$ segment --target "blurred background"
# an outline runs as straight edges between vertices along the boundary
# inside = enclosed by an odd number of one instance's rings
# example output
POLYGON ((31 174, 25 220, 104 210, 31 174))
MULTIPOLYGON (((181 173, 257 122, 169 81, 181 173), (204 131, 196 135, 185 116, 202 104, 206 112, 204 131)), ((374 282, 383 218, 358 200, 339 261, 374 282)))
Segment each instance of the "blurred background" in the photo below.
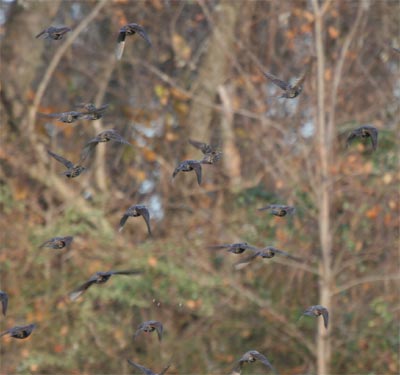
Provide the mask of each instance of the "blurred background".
MULTIPOLYGON (((2 337, 0 368, 2 374, 121 374, 136 373, 126 362, 128 358, 158 372, 171 361, 170 374, 228 374, 244 352, 253 349, 265 354, 280 374, 399 374, 399 144, 400 54, 391 48, 400 46, 400 10, 399 1, 204 1, 127 1, 45 1, 0 1, 1 74, 0 227, 1 288, 10 298, 7 316, 0 319, 1 330, 33 322, 39 326, 26 341, 2 337), (61 175, 63 167, 47 155, 47 148, 77 163, 83 145, 102 130, 115 128, 133 147, 113 143, 99 144, 86 172, 73 180, 61 175), (300 263, 280 257, 257 259, 239 272, 231 269, 241 255, 208 250, 206 246, 244 241, 259 247, 271 245, 303 259, 300 263), (218 164, 203 166, 203 184, 198 186, 193 173, 181 173, 172 181, 172 171, 182 159, 200 159, 202 154, 188 143, 189 138, 210 143, 224 152, 218 164), (65 124, 36 114, 71 111, 81 102, 110 105, 102 120, 65 124), (311 56, 314 62, 301 95, 292 101, 274 98, 282 92, 261 74, 266 70, 287 81, 301 74, 311 56), (97 271, 142 269, 143 276, 116 276, 103 285, 96 285, 75 302, 70 302, 67 294, 97 271), (122 60, 114 59, 119 27, 134 22, 144 27, 153 42, 150 48, 140 36, 128 36, 122 60), (130 218, 121 234, 117 230, 120 217, 132 204, 145 204, 149 207, 154 238, 149 239, 143 218, 130 218), (356 141, 346 149, 346 135, 363 124, 379 128, 379 148, 373 153, 370 142, 356 141), (131 339, 138 324, 148 319, 163 321, 165 333, 161 345, 153 334, 131 339), (328 332, 320 319, 299 318, 306 307, 318 304, 328 307, 331 318, 328 332), (68 26, 73 29, 61 41, 35 39, 35 35, 48 26, 68 26), (70 250, 37 249, 40 244, 51 237, 74 235, 70 250), (256 209, 271 203, 295 205, 296 214, 280 218, 256 209)), ((257 363, 243 367, 243 374, 266 373, 268 369, 257 363)))

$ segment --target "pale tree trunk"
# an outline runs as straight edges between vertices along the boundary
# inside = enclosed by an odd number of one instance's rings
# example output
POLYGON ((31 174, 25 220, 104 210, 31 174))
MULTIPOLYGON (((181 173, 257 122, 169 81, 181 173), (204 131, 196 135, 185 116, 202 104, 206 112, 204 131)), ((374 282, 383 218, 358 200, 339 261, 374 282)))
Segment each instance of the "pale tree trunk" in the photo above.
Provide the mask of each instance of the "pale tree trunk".
MULTIPOLYGON (((332 237, 331 214, 331 186, 330 165, 332 150, 332 140, 326 120, 325 103, 325 84, 324 80, 325 62, 323 43, 323 13, 319 7, 317 0, 313 0, 313 4, 315 15, 315 39, 317 63, 317 141, 317 149, 319 161, 319 185, 317 189, 319 235, 321 251, 319 269, 320 273, 319 286, 319 299, 318 304, 325 306, 328 310, 330 314, 330 320, 334 322, 333 317, 333 312, 331 300, 332 292, 332 237)), ((321 319, 318 324, 317 343, 317 371, 319 375, 330 375, 331 351, 331 339, 330 337, 331 323, 327 331, 324 326, 321 319)))

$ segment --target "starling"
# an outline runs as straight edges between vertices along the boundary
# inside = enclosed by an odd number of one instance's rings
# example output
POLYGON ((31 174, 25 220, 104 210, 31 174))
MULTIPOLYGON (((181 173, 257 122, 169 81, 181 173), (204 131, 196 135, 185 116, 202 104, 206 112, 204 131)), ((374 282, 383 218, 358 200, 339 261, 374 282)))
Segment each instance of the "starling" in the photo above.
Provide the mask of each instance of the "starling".
POLYGON ((127 209, 125 213, 122 217, 120 221, 119 228, 119 232, 121 232, 126 222, 129 217, 137 217, 142 216, 146 223, 149 235, 152 236, 152 234, 150 226, 150 215, 148 210, 146 206, 144 205, 133 205, 127 209))
POLYGON ((271 369, 275 374, 276 372, 274 368, 265 356, 255 350, 251 350, 247 352, 239 359, 237 366, 233 369, 231 375, 240 375, 244 363, 252 363, 258 360, 259 361, 264 365, 271 369))
POLYGON ((2 312, 5 317, 6 315, 8 304, 8 296, 6 292, 0 291, 0 299, 2 307, 2 312))
POLYGON ((208 248, 212 250, 228 249, 226 250, 234 254, 240 254, 249 249, 250 250, 256 251, 260 250, 255 247, 248 245, 248 243, 244 242, 240 243, 226 244, 210 246, 208 248))
POLYGON ((70 245, 73 240, 73 236, 67 236, 63 237, 55 237, 48 240, 41 244, 39 248, 47 247, 48 248, 57 249, 61 249, 70 245))
POLYGON ((305 311, 304 311, 302 315, 317 317, 323 315, 324 325, 326 329, 328 328, 329 314, 327 308, 324 307, 320 305, 316 305, 308 307, 305 311))
POLYGON ((73 164, 72 162, 48 150, 48 154, 64 165, 67 169, 63 174, 68 178, 73 178, 79 176, 86 168, 82 166, 73 164))
POLYGON ((84 284, 81 285, 73 291, 71 292, 69 296, 72 301, 76 300, 80 296, 90 287, 95 284, 99 284, 106 283, 112 275, 136 275, 142 272, 135 270, 128 270, 126 271, 116 271, 98 272, 87 280, 84 284))
POLYGON ((196 174, 198 184, 201 185, 202 175, 202 171, 201 162, 197 160, 186 160, 182 162, 181 162, 175 169, 173 173, 172 178, 176 178, 174 177, 180 172, 189 172, 194 170, 196 174))
POLYGON ((270 213, 273 215, 281 217, 285 216, 288 214, 293 214, 295 211, 295 207, 291 206, 282 205, 276 204, 271 204, 273 205, 268 205, 264 207, 257 209, 260 211, 266 210, 270 210, 270 213))
POLYGON ((254 252, 251 255, 242 259, 238 262, 234 264, 234 268, 238 270, 238 269, 242 269, 259 256, 259 257, 268 259, 272 258, 277 254, 288 257, 289 258, 297 261, 301 261, 301 259, 291 255, 288 253, 284 251, 275 248, 271 246, 270 246, 260 249, 255 249, 249 248, 254 252))
POLYGON ((365 138, 369 138, 371 139, 373 151, 375 151, 377 147, 378 139, 378 130, 374 127, 369 125, 365 125, 351 131, 347 138, 347 148, 353 140, 358 137, 365 138))
POLYGON ((161 322, 150 320, 152 321, 147 321, 142 323, 138 326, 133 338, 135 338, 142 332, 148 332, 146 333, 152 332, 156 330, 157 332, 158 338, 160 342, 162 339, 163 330, 163 326, 161 322))
POLYGON ((81 160, 85 160, 94 150, 99 143, 114 141, 119 143, 126 144, 131 146, 131 144, 122 137, 116 130, 112 129, 108 130, 106 130, 100 133, 94 138, 88 141, 85 145, 81 154, 81 160))
POLYGON ((135 368, 141 371, 143 374, 148 375, 161 375, 165 374, 168 369, 169 369, 170 365, 166 366, 159 374, 157 374, 143 366, 137 364, 130 360, 127 360, 130 365, 135 368))
POLYGON ((61 40, 66 33, 72 30, 68 27, 52 27, 52 26, 42 31, 37 35, 36 34, 36 38, 38 38, 42 36, 46 39, 61 40))
POLYGON ((199 162, 202 164, 213 164, 220 160, 222 156, 222 152, 217 150, 217 149, 208 144, 201 142, 196 141, 189 139, 189 143, 196 148, 200 150, 204 155, 203 159, 199 162))
POLYGON ((35 328, 37 324, 28 324, 30 325, 22 326, 16 326, 9 329, 1 333, 0 336, 1 337, 7 334, 14 338, 23 339, 27 338, 32 332, 35 328))
POLYGON ((119 30, 117 50, 116 51, 116 56, 118 60, 120 60, 122 56, 124 49, 125 43, 125 39, 127 35, 133 35, 137 33, 146 41, 149 46, 152 46, 151 41, 149 37, 143 27, 135 23, 131 23, 124 26, 119 30))
POLYGON ((40 116, 48 118, 55 118, 59 121, 65 123, 72 123, 82 119, 84 119, 85 115, 86 114, 78 111, 70 111, 68 112, 58 113, 48 114, 42 113, 38 113, 40 116))
POLYGON ((78 106, 84 110, 84 112, 82 112, 82 118, 88 120, 97 120, 102 118, 104 113, 107 109, 109 105, 107 104, 103 105, 98 108, 92 103, 84 103, 78 106))

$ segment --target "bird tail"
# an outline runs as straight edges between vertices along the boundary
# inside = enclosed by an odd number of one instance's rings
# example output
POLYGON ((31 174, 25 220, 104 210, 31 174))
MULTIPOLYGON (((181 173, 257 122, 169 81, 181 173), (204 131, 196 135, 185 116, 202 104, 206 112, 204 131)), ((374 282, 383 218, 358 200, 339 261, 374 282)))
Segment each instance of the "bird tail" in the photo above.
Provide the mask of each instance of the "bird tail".
POLYGON ((125 45, 125 41, 122 41, 117 44, 116 52, 116 56, 117 60, 120 60, 122 57, 125 45))

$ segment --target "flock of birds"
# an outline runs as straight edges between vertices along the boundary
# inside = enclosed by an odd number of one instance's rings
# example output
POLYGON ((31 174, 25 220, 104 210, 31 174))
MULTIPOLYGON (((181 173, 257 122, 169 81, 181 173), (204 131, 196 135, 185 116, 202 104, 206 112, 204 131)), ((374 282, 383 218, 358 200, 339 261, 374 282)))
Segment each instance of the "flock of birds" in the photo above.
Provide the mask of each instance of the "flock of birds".
MULTIPOLYGON (((63 173, 68 178, 76 178, 87 168, 83 165, 95 151, 96 146, 100 143, 112 141, 131 146, 115 129, 104 130, 84 145, 81 153, 79 162, 76 164, 49 150, 48 154, 67 168, 63 173)), ((284 256, 296 261, 302 260, 286 252, 270 246, 263 248, 257 248, 244 242, 209 246, 213 250, 224 250, 233 254, 241 254, 245 252, 251 253, 234 264, 234 269, 241 269, 257 258, 271 258, 277 255, 284 256)), ((215 164, 222 158, 222 152, 208 144, 189 139, 190 144, 202 152, 203 158, 199 160, 183 160, 173 171, 172 177, 175 178, 178 173, 194 171, 199 185, 202 181, 202 164, 215 164)), ((91 103, 78 105, 80 109, 62 113, 42 114, 38 115, 59 120, 68 124, 80 120, 97 120, 102 118, 109 105, 104 105, 98 108, 91 103)), ((94 285, 106 283, 113 275, 137 275, 142 272, 135 270, 114 271, 98 272, 70 293, 69 298, 74 301, 94 285)), ((311 64, 310 63, 301 76, 292 82, 286 82, 269 73, 263 73, 271 82, 280 88, 283 92, 279 98, 292 99, 297 97, 302 91, 303 84, 311 64)), ((121 27, 118 36, 116 54, 117 59, 121 59, 124 51, 126 36, 138 34, 151 46, 151 41, 144 28, 137 24, 131 23, 121 27)), ((119 230, 121 232, 129 217, 143 217, 147 227, 149 236, 152 236, 149 209, 144 205, 131 205, 120 219, 119 230)), ((258 361, 276 373, 275 369, 264 355, 255 350, 249 350, 237 362, 231 374, 236 375, 240 374, 244 364, 258 361)), ((373 151, 377 149, 378 131, 374 126, 364 125, 351 131, 348 136, 346 144, 348 145, 356 138, 371 138, 373 151)), ((36 327, 35 323, 22 326, 14 326, 1 333, 0 337, 7 335, 13 338, 24 339, 28 337, 36 327)), ((143 332, 147 333, 156 332, 159 340, 162 341, 163 331, 163 323, 151 320, 139 324, 135 333, 134 338, 143 332)), ((68 27, 49 27, 38 34, 36 38, 42 37, 47 39, 60 40, 72 29, 68 27)), ((70 246, 73 240, 72 236, 52 238, 44 242, 39 248, 63 249, 70 246)), ((323 305, 314 305, 306 308, 302 315, 316 317, 323 316, 324 327, 328 329, 329 315, 328 311, 323 305)), ((295 207, 277 204, 271 204, 258 210, 268 210, 273 215, 281 217, 295 213, 295 207)), ((6 315, 8 304, 8 296, 6 292, 0 290, 0 298, 3 316, 6 315)), ((128 359, 128 364, 147 375, 156 375, 154 372, 128 359)), ((164 374, 170 368, 169 364, 158 375, 164 374)))

